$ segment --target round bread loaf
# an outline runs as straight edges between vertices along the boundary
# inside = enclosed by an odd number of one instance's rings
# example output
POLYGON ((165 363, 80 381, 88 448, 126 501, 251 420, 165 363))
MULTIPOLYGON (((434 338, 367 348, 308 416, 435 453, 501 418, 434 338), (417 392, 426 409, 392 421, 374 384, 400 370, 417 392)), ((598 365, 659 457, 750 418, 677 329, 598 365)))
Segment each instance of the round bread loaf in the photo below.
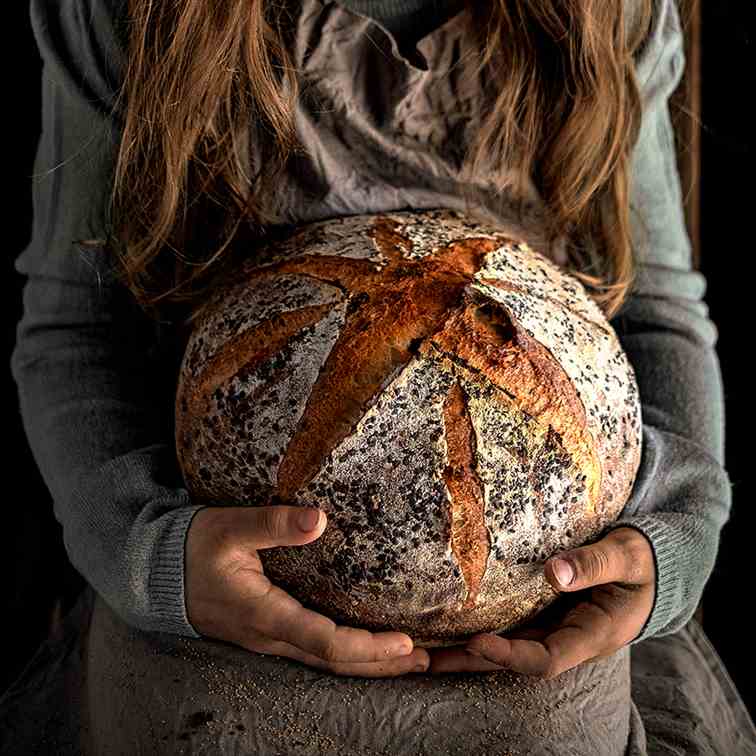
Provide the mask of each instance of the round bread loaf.
POLYGON ((324 509, 329 521, 321 537, 304 546, 267 548, 259 553, 267 576, 303 603, 339 622, 376 631, 390 629, 408 633, 419 646, 451 645, 478 631, 502 632, 526 621, 558 597, 543 575, 543 564, 554 552, 579 546, 596 536, 619 515, 631 491, 641 454, 641 409, 635 374, 612 328, 581 283, 524 243, 450 209, 339 217, 298 227, 288 238, 268 243, 216 290, 196 320, 183 357, 176 397, 176 450, 188 491, 196 502, 218 505, 290 504, 324 509))

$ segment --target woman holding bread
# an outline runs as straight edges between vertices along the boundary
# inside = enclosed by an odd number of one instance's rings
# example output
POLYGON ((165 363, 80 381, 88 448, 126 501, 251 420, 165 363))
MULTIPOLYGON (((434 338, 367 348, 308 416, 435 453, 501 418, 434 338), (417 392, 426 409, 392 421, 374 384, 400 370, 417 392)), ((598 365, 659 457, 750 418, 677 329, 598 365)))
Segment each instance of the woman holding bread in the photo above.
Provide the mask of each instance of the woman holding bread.
POLYGON ((39 668, 28 669, 0 705, 6 720, 18 719, 10 745, 31 753, 43 731, 52 752, 91 752, 346 753, 652 753, 652 743, 687 743, 686 753, 747 753, 756 747, 756 731, 740 701, 733 702, 718 658, 706 671, 689 666, 690 649, 707 643, 692 616, 713 566, 731 502, 723 448, 723 401, 713 326, 703 303, 705 279, 691 267, 668 103, 685 67, 679 14, 674 0, 313 0, 277 3, 254 0, 156 2, 152 0, 30 0, 31 20, 43 63, 43 129, 34 166, 34 236, 15 264, 27 280, 12 367, 29 442, 54 502, 69 558, 89 584, 50 653, 79 648, 48 682, 44 704, 31 693, 39 668), (291 506, 208 506, 192 501, 176 465, 171 409, 188 323, 240 250, 282 228, 333 216, 434 207, 469 209, 471 205, 518 233, 585 284, 611 321, 635 370, 643 404, 643 460, 623 515, 597 540, 544 561, 545 576, 564 599, 517 632, 473 635, 463 646, 421 649, 404 633, 342 626, 297 601, 265 576, 257 551, 314 542, 328 528, 327 514, 291 506), (45 715, 75 688, 76 694, 55 726, 45 715), (666 695, 686 702, 673 718, 666 695), (657 685, 636 686, 635 681, 654 673, 657 685), (677 366, 674 377, 657 370, 661 363, 677 366))

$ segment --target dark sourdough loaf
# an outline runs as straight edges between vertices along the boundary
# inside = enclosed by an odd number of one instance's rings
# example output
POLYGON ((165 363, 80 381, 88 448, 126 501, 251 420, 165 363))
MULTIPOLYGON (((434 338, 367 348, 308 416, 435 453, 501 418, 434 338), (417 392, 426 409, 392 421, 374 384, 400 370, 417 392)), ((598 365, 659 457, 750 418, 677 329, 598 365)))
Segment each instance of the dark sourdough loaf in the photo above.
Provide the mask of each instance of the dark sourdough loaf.
POLYGON ((176 450, 187 488, 196 502, 220 505, 288 504, 322 508, 329 517, 322 537, 305 546, 273 548, 259 553, 267 575, 302 602, 341 623, 377 630, 403 630, 424 646, 451 645, 478 631, 502 632, 529 619, 557 597, 543 575, 543 562, 554 552, 584 544, 618 516, 631 491, 641 454, 641 409, 635 376, 612 328, 580 283, 526 244, 450 209, 334 218, 298 227, 291 236, 268 245, 216 290, 194 325, 182 361, 176 398, 176 450))

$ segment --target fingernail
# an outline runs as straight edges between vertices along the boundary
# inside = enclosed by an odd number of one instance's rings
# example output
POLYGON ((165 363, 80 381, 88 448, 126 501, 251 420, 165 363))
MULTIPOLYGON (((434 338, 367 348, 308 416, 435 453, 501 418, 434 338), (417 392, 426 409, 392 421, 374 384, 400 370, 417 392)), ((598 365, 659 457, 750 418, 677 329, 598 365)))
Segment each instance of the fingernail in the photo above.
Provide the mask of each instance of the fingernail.
POLYGON ((405 656, 413 652, 413 646, 409 644, 405 643, 401 643, 391 648, 391 656, 405 656))
POLYGON ((307 532, 315 528, 320 518, 320 514, 319 510, 309 508, 305 511, 298 513, 297 518, 297 524, 302 531, 307 532))
POLYGON ((564 586, 568 586, 572 581, 574 577, 574 569, 570 563, 561 559, 557 559, 553 565, 553 571, 559 583, 564 586))
POLYGON ((428 667, 428 665, 424 664, 420 664, 416 666, 415 666, 413 670, 411 671, 416 672, 423 672, 427 671, 428 667))

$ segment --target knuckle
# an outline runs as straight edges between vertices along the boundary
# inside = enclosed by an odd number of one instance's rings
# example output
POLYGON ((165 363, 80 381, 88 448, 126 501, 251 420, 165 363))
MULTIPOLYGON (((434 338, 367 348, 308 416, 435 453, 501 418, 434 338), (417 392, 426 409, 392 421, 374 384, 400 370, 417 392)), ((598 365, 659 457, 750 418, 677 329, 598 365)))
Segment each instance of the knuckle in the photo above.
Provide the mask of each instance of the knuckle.
POLYGON ((263 535, 269 540, 273 541, 279 538, 284 529, 283 524, 284 514, 282 509, 275 507, 270 507, 264 510, 264 514, 262 520, 261 527, 263 535))
POLYGON ((640 536, 640 540, 636 540, 632 548, 628 550, 628 566, 629 582, 640 583, 644 581, 650 577, 649 572, 653 572, 654 559, 650 544, 644 536, 640 536))
POLYGON ((634 528, 616 528, 612 533, 617 541, 618 548, 622 555, 622 563, 624 575, 624 582, 635 583, 641 583, 646 579, 649 556, 651 556, 650 545, 644 535, 634 528))
POLYGON ((248 585, 249 597, 250 601, 258 602, 267 600, 272 589, 273 589, 273 585, 269 578, 260 572, 256 577, 254 581, 250 581, 248 585))
POLYGON ((318 656, 332 666, 339 661, 339 656, 337 647, 334 636, 331 636, 322 643, 318 652, 318 656))
POLYGON ((584 553, 584 563, 585 577, 591 580, 596 580, 602 575, 608 572, 610 564, 609 556, 604 548, 596 546, 584 553))

